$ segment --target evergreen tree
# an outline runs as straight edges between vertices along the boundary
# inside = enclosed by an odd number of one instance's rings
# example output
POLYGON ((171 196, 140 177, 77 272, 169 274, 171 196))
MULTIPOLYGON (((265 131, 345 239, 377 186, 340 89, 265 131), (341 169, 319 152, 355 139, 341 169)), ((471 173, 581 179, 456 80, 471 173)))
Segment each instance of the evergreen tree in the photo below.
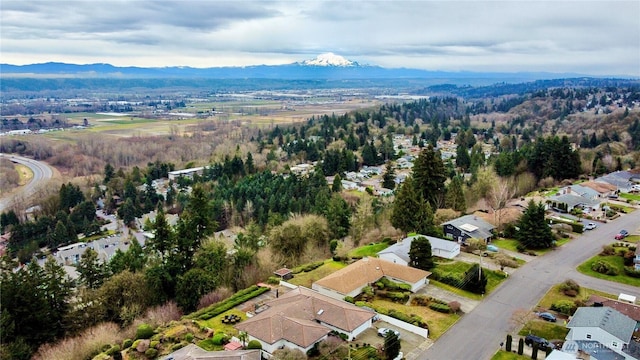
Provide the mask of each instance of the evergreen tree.
POLYGON ((395 359, 398 355, 400 351, 401 347, 400 338, 396 335, 394 331, 387 331, 384 338, 384 350, 385 360, 391 360, 395 359))
POLYGON ((162 206, 159 206, 156 215, 155 220, 152 226, 152 230, 154 235, 152 239, 147 240, 146 245, 147 249, 155 251, 163 258, 168 255, 173 246, 173 230, 167 221, 164 211, 162 206))
POLYGON ((382 187, 388 189, 392 190, 396 187, 395 180, 396 176, 394 167, 390 164, 387 164, 385 172, 383 175, 383 178, 382 187))
POLYGON ((342 190, 342 184, 341 182, 342 180, 339 174, 336 174, 334 177, 331 190, 333 191, 331 192, 341 192, 342 190))
POLYGON ((462 212, 466 211, 466 200, 463 189, 463 182, 460 176, 453 177, 446 190, 445 203, 446 207, 462 212))
POLYGON ((77 267, 79 275, 80 282, 90 289, 96 289, 101 286, 108 274, 108 269, 106 265, 101 262, 96 251, 89 247, 82 255, 77 267))
POLYGON ((484 294, 486 287, 487 281, 487 277, 484 271, 479 264, 473 264, 465 273, 463 281, 463 287, 464 289, 476 294, 484 294))
POLYGON ((251 152, 248 152, 247 154, 247 158, 245 163, 245 167, 247 174, 254 174, 256 171, 254 162, 253 157, 251 152))
POLYGON ((414 163, 413 172, 414 183, 417 191, 425 201, 429 203, 433 209, 437 209, 445 189, 446 171, 439 152, 435 151, 431 145, 422 150, 420 154, 414 163))
POLYGON ((456 157, 455 162, 457 167, 461 169, 465 173, 469 168, 471 164, 471 159, 467 148, 463 146, 458 145, 456 151, 456 157))
POLYGON ((108 184, 115 176, 115 170, 113 166, 109 163, 107 163, 104 168, 104 178, 103 182, 104 184, 108 184))
POLYGON ((337 194, 332 196, 329 202, 327 212, 325 215, 329 224, 329 226, 334 238, 342 238, 348 234, 350 226, 351 210, 345 200, 337 194))
POLYGON ((517 240, 525 247, 531 249, 536 249, 549 248, 555 239, 545 219, 545 207, 543 203, 535 203, 532 199, 528 204, 527 208, 520 218, 517 224, 519 229, 516 235, 517 240))
POLYGON ((402 230, 405 234, 414 231, 426 235, 437 235, 437 231, 433 224, 434 218, 433 211, 430 205, 422 199, 420 195, 415 190, 413 179, 408 177, 397 192, 393 205, 390 219, 393 226, 398 229, 402 230))
POLYGON ((429 270, 434 267, 434 263, 432 257, 432 249, 431 245, 429 241, 426 237, 422 236, 418 236, 412 240, 409 252, 409 256, 410 260, 409 265, 412 267, 424 270, 429 270))

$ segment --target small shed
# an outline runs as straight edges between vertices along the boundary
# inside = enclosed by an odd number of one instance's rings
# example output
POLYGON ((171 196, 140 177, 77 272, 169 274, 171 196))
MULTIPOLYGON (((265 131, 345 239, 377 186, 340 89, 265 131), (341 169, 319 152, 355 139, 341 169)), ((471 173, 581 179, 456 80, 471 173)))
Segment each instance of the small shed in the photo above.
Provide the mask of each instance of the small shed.
POLYGON ((291 270, 285 267, 286 268, 282 268, 275 271, 274 274, 283 280, 288 280, 292 278, 293 278, 293 274, 291 270))

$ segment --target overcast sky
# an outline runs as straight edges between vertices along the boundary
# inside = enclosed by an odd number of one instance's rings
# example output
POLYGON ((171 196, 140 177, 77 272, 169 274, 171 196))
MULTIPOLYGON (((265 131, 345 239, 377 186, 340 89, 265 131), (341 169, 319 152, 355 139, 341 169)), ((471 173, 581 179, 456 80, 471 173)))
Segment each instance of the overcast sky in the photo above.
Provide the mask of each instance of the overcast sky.
POLYGON ((4 63, 24 64, 54 61, 74 63, 109 63, 119 66, 142 66, 146 67, 179 66, 207 67, 289 63, 313 58, 321 53, 332 52, 358 62, 386 67, 402 67, 436 70, 574 72, 595 75, 625 75, 640 76, 640 1, 430 1, 354 0, 330 1, 308 0, 293 1, 137 0, 77 0, 69 1, 47 0, 2 0, 0 4, 0 61, 4 63))

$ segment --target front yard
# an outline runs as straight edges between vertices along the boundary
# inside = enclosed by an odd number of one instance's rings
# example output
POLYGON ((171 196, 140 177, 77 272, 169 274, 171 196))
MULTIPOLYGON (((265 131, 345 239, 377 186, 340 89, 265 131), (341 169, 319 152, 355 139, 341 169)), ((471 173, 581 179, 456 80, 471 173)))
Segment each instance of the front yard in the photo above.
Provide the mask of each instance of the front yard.
MULTIPOLYGON (((436 268, 431 271, 434 272, 438 272, 444 274, 448 274, 459 278, 463 278, 466 271, 470 269, 474 264, 458 261, 457 262, 445 263, 437 263, 436 268)), ((476 294, 444 282, 431 279, 430 284, 440 287, 444 289, 471 299, 480 300, 483 298, 483 294, 476 294)), ((501 282, 505 280, 505 276, 504 273, 497 271, 489 270, 483 267, 482 270, 487 277, 487 283, 485 291, 485 295, 489 293, 498 286, 501 282)), ((492 261, 488 259, 485 261, 492 261)))
POLYGON ((638 287, 640 287, 640 278, 632 277, 625 274, 624 258, 618 255, 602 255, 600 254, 595 256, 578 266, 577 270, 586 275, 598 278, 621 283, 638 287), (610 275, 593 270, 598 267, 597 264, 604 264, 612 270, 610 275))
POLYGON ((396 303, 383 299, 377 298, 370 302, 373 307, 377 309, 380 308, 390 310, 394 310, 406 314, 413 314, 418 316, 427 322, 429 330, 429 338, 435 340, 445 333, 447 329, 448 329, 459 320, 460 315, 456 314, 448 314, 435 311, 423 306, 412 306, 396 303))

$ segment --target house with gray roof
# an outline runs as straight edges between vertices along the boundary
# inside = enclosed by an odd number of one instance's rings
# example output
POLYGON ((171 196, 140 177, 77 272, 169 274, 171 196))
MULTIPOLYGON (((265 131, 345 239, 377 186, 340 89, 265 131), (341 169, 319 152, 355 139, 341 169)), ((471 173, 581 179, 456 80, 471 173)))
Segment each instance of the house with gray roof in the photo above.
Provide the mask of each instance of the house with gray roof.
POLYGON ((451 220, 442 224, 445 237, 449 238, 464 244, 467 239, 474 238, 482 240, 486 243, 494 236, 493 233, 494 226, 479 217, 472 215, 466 215, 461 217, 451 220))
POLYGON ((596 200, 591 200, 582 196, 572 193, 567 193, 565 194, 550 196, 549 200, 554 208, 559 207, 558 204, 566 204, 566 210, 570 212, 572 209, 576 208, 585 209, 591 211, 595 211, 599 209, 600 205, 600 201, 596 200))
POLYGON ((627 360, 638 359, 636 352, 637 344, 632 337, 637 325, 636 321, 614 309, 606 307, 579 307, 567 325, 570 330, 565 339, 563 350, 570 351, 580 350, 589 354, 591 359, 604 360, 614 359, 627 360))
POLYGON ((594 180, 597 182, 602 182, 610 184, 615 186, 620 191, 625 192, 629 192, 633 184, 640 183, 640 175, 629 171, 615 171, 617 172, 609 173, 594 180))
POLYGON ((413 239, 420 237, 424 237, 428 239, 431 245, 432 251, 432 255, 443 258, 452 259, 460 253, 460 244, 455 241, 438 238, 430 236, 420 235, 416 235, 405 238, 398 242, 379 252, 378 253, 378 257, 388 261, 407 266, 410 262, 409 253, 413 239))
POLYGON ((188 345, 173 352, 161 358, 163 360, 261 360, 261 350, 247 350, 225 351, 207 351, 194 344, 188 344, 188 345))

